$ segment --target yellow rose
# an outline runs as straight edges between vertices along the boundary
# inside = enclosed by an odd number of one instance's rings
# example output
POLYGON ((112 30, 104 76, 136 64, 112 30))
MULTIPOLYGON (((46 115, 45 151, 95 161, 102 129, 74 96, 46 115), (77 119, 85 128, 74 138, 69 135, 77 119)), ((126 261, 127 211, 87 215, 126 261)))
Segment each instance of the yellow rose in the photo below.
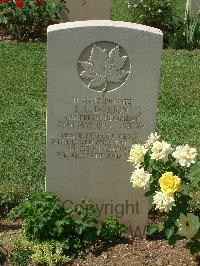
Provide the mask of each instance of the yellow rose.
POLYGON ((162 176, 159 180, 159 182, 161 189, 162 192, 168 195, 173 194, 175 192, 180 192, 181 188, 181 179, 177 176, 173 175, 173 172, 167 172, 162 175, 162 176))

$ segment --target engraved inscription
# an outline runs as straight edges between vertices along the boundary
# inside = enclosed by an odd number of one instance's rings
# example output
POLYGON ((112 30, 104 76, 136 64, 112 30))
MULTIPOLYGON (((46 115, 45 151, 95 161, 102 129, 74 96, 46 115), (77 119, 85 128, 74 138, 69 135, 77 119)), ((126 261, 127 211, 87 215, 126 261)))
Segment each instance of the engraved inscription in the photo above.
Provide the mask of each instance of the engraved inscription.
POLYGON ((100 42, 93 44, 86 48, 81 55, 78 62, 78 67, 79 75, 84 84, 89 88, 95 91, 103 92, 104 93, 119 88, 126 81, 128 76, 130 72, 130 62, 128 57, 124 49, 118 45, 113 43, 107 42, 100 42))
POLYGON ((140 117, 142 113, 139 106, 135 106, 132 99, 93 98, 91 97, 86 97, 82 98, 74 97, 72 101, 73 110, 72 113, 66 114, 57 122, 58 135, 50 139, 51 143, 54 147, 58 157, 64 159, 82 159, 86 158, 95 159, 119 159, 121 158, 126 159, 129 153, 131 144, 140 142, 139 136, 140 131, 146 126, 142 122, 140 117))

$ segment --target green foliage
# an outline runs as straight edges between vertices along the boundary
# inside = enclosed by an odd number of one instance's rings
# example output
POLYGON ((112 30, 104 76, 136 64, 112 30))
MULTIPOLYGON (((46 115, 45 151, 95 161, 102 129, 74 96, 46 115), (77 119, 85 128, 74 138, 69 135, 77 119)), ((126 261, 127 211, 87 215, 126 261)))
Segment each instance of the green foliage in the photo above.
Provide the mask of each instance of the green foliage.
POLYGON ((7 257, 7 252, 3 245, 3 236, 4 235, 0 234, 0 262, 2 262, 6 261, 7 257))
POLYGON ((37 241, 27 241, 22 235, 18 235, 12 238, 13 245, 13 250, 9 258, 9 260, 12 264, 13 265, 25 266, 26 265, 42 265, 53 266, 58 265, 58 266, 68 262, 69 258, 68 257, 64 255, 63 247, 62 243, 56 241, 52 241, 44 242, 41 243, 37 241))
POLYGON ((8 216, 9 219, 22 219, 26 222, 24 224, 25 236, 29 239, 36 239, 41 241, 48 240, 52 238, 59 238, 62 231, 67 231, 70 226, 72 222, 69 217, 65 217, 65 213, 64 208, 60 207, 60 202, 57 196, 52 193, 41 192, 36 194, 32 196, 29 200, 25 201, 11 211, 8 216))
POLYGON ((131 13, 130 12, 128 8, 127 2, 124 0, 112 0, 112 20, 117 21, 131 21, 132 19, 131 13))
POLYGON ((158 28, 162 31, 163 31, 164 35, 169 32, 173 32, 174 31, 175 21, 175 9, 177 5, 177 1, 171 0, 129 0, 128 3, 129 8, 132 18, 132 22, 139 23, 153 27, 158 28))
MULTIPOLYGON (((112 0, 112 19, 118 21, 131 21, 133 22, 137 20, 137 17, 133 17, 133 14, 130 9, 131 9, 131 4, 134 2, 131 0, 132 1, 126 0, 112 0)), ((180 1, 176 1, 176 9, 175 7, 173 14, 174 12, 175 17, 179 17, 183 18, 184 16, 186 1, 184 0, 178 0, 180 1)))
POLYGON ((193 256, 198 255, 198 254, 200 250, 200 236, 199 239, 197 239, 193 240, 188 243, 187 244, 186 246, 190 251, 193 256))
POLYGON ((164 223, 159 223, 155 224, 150 224, 147 229, 147 234, 150 235, 151 235, 156 232, 162 232, 164 229, 164 223))
POLYGON ((18 266, 26 266, 30 264, 28 263, 32 260, 31 259, 32 252, 31 252, 28 250, 23 249, 20 247, 17 249, 13 250, 9 257, 9 261, 13 264, 11 265, 18 266))
POLYGON ((45 162, 45 126, 46 98, 45 94, 46 86, 46 44, 4 43, 0 43, 0 56, 1 82, 2 86, 0 91, 1 99, 0 111, 1 115, 0 138, 0 151, 1 157, 0 180, 0 198, 1 212, 6 211, 15 206, 35 192, 40 191, 44 189, 45 162))
POLYGON ((193 19, 188 12, 186 15, 185 19, 181 20, 180 19, 179 26, 173 34, 169 34, 169 47, 173 49, 187 49, 189 50, 196 49, 200 48, 200 19, 193 19))
POLYGON ((97 231, 96 226, 98 222, 97 218, 98 214, 98 211, 96 207, 92 202, 83 200, 82 199, 81 204, 76 205, 73 210, 73 216, 78 217, 74 221, 74 229, 78 238, 80 235, 82 249, 83 248, 84 249, 94 244, 97 238, 97 231))
POLYGON ((64 5, 59 1, 35 0, 4 0, 0 5, 0 23, 5 26, 5 28, 19 40, 26 40, 40 38, 44 36, 48 25, 56 23, 60 20, 59 12, 64 9, 64 5))
MULTIPOLYGON (((56 195, 52 193, 41 192, 34 195, 13 209, 8 215, 8 219, 22 219, 25 237, 30 241, 44 243, 48 242, 46 248, 40 247, 33 250, 36 255, 33 255, 35 259, 39 258, 40 260, 45 259, 45 249, 48 249, 48 254, 52 253, 52 248, 48 245, 49 241, 55 241, 60 243, 63 254, 70 257, 74 257, 85 252, 85 250, 95 245, 96 241, 100 237, 105 241, 109 243, 118 237, 121 238, 125 230, 124 226, 119 224, 117 220, 113 218, 107 219, 100 227, 99 232, 97 229, 98 219, 97 221, 98 213, 98 208, 90 201, 83 200, 78 204, 71 208, 65 209, 62 207, 60 201, 56 195)), ((22 258, 26 257, 26 252, 20 253, 17 249, 13 256, 22 258)), ((52 256, 54 255, 55 251, 52 256)))
POLYGON ((98 211, 95 205, 95 204, 90 201, 82 200, 81 202, 70 209, 66 209, 66 212, 72 220, 71 229, 71 231, 66 239, 66 232, 63 236, 63 243, 66 254, 70 256, 71 257, 73 257, 85 252, 85 250, 93 246, 95 243, 98 237, 97 232, 97 228, 96 228, 98 221, 97 222, 98 211))
POLYGON ((68 257, 64 255, 63 244, 59 242, 54 241, 50 241, 46 243, 39 243, 33 244, 32 248, 31 249, 33 254, 32 255, 32 262, 37 265, 44 265, 51 266, 58 265, 58 266, 68 262, 69 260, 69 258, 68 257))
POLYGON ((111 218, 106 218, 104 222, 103 222, 99 231, 99 234, 100 238, 107 242, 111 244, 115 242, 117 238, 123 238, 125 235, 126 229, 125 231, 125 226, 119 223, 119 221, 114 217, 109 217, 111 218))
POLYGON ((164 33, 164 44, 167 48, 169 44, 169 34, 170 36, 170 47, 172 47, 172 42, 173 42, 172 38, 176 36, 178 29, 180 29, 185 15, 185 9, 186 1, 184 0, 175 1, 169 0, 171 1, 157 0, 159 1, 151 0, 113 0, 112 11, 112 19, 118 21, 128 21, 136 23, 140 23, 152 26, 161 29, 164 33), (149 8, 151 9, 149 12, 149 8))

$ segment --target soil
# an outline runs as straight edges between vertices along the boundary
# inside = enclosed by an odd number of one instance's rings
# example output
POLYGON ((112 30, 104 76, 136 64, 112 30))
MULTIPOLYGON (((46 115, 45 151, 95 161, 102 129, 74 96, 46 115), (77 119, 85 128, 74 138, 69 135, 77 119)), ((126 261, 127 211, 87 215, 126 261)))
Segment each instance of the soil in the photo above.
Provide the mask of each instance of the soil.
MULTIPOLYGON (((45 42, 47 37, 46 34, 45 34, 39 38, 35 37, 33 37, 34 35, 32 37, 32 38, 27 37, 27 38, 23 40, 19 40, 15 38, 15 36, 8 33, 7 33, 5 29, 0 25, 0 42, 10 42, 15 43, 20 41, 27 42, 32 42, 30 43, 35 42, 33 43, 40 42, 45 42)), ((46 33, 46 30, 45 31, 46 33)))
POLYGON ((5 29, 4 28, 0 26, 0 43, 2 41, 6 42, 4 41, 11 42, 9 41, 15 42, 15 41, 14 37, 6 33, 5 29))
MULTIPOLYGON (((123 265, 132 266, 138 265, 139 266, 143 265, 154 266, 158 265, 159 266, 165 265, 178 266, 200 265, 200 255, 194 258, 185 247, 187 240, 178 241, 175 246, 169 246, 166 240, 162 239, 162 237, 158 236, 153 240, 143 240, 135 238, 127 237, 125 240, 116 242, 112 247, 99 243, 95 250, 91 251, 86 255, 84 259, 79 258, 71 262, 67 265, 76 266, 119 266, 123 265)), ((9 223, 2 219, 0 223, 0 233, 4 233, 4 246, 5 250, 9 253, 12 249, 11 240, 13 235, 21 232, 21 222, 9 223)), ((0 261, 0 266, 11 266, 10 264, 2 261, 0 261)))

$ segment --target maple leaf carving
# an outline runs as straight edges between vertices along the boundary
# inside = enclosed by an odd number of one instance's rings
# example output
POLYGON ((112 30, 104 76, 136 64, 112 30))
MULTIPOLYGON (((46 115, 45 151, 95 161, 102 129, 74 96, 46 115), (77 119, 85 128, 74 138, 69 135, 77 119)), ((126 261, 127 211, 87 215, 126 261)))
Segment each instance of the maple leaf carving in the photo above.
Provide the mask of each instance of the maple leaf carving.
POLYGON ((94 44, 88 61, 79 61, 80 65, 84 70, 80 74, 81 77, 89 80, 88 87, 92 89, 98 90, 94 88, 100 87, 104 88, 100 91, 104 92, 108 91, 107 86, 109 82, 118 83, 122 83, 127 76, 128 76, 129 72, 123 69, 129 57, 120 55, 120 50, 119 46, 114 47, 109 53, 106 49, 102 49, 94 44))

